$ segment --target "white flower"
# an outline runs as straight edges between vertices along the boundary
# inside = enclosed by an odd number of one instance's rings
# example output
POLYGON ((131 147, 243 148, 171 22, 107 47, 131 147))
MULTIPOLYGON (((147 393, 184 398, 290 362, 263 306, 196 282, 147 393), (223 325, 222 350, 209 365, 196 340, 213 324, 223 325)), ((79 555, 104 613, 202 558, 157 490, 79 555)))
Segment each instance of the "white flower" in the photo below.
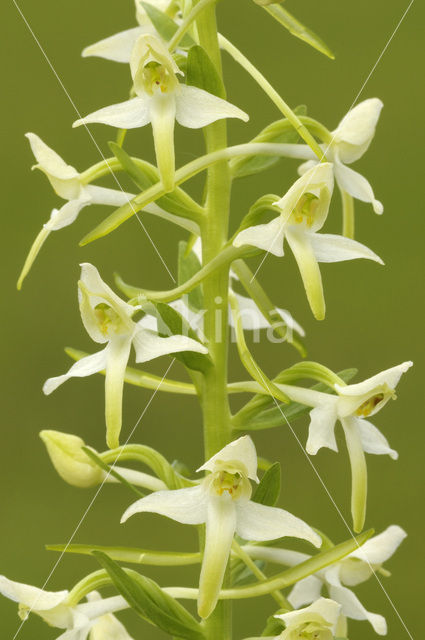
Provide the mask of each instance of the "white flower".
MULTIPOLYGON (((359 200, 371 203, 376 214, 383 214, 383 205, 375 197, 372 187, 366 178, 346 165, 355 162, 366 152, 372 141, 383 105, 382 101, 376 98, 370 98, 358 104, 344 116, 336 129, 331 133, 332 139, 331 145, 325 144, 321 145, 328 159, 332 161, 336 180, 340 188, 359 200)), ((295 157, 309 159, 298 169, 301 174, 318 163, 315 155, 307 145, 294 145, 294 149, 288 156, 295 152, 295 157)))
POLYGON ((336 634, 336 630, 341 611, 341 605, 332 600, 324 598, 320 598, 308 607, 274 616, 283 621, 287 627, 275 640, 298 640, 302 638, 305 640, 332 640, 336 634))
POLYGON ((86 640, 89 634, 91 640, 133 640, 123 626, 112 613, 129 607, 124 598, 118 596, 102 599, 97 592, 90 593, 87 597, 88 602, 71 606, 68 602, 69 593, 67 590, 56 592, 46 591, 33 586, 11 581, 4 576, 0 576, 0 593, 19 604, 19 615, 23 621, 28 617, 29 613, 33 613, 39 616, 49 625, 58 628, 67 630, 56 640, 86 640))
POLYGON ((379 412, 391 398, 395 398, 395 389, 402 375, 414 364, 409 361, 383 371, 360 383, 343 386, 335 384, 336 395, 288 385, 279 385, 292 400, 314 408, 310 413, 309 434, 306 449, 310 455, 315 455, 320 448, 324 447, 338 451, 334 430, 336 421, 340 421, 343 427, 351 463, 353 480, 352 495, 352 507, 355 529, 360 531, 364 523, 367 488, 367 474, 364 456, 364 452, 379 455, 386 454, 397 460, 398 454, 390 446, 383 434, 370 422, 365 419, 379 412))
POLYGON ((26 136, 30 143, 32 151, 37 161, 33 168, 41 170, 46 176, 57 194, 67 202, 59 209, 53 209, 49 220, 43 227, 33 244, 26 260, 18 281, 18 289, 22 287, 22 282, 28 273, 42 246, 51 232, 67 226, 73 223, 82 209, 87 206, 93 204, 109 205, 117 207, 126 203, 133 195, 124 192, 83 183, 80 174, 74 167, 67 165, 61 157, 49 147, 34 133, 27 133, 26 136))
POLYGON ((105 387, 105 406, 108 447, 113 448, 118 446, 122 420, 122 399, 124 376, 132 344, 136 353, 136 362, 146 362, 163 355, 185 351, 194 351, 205 354, 208 350, 198 342, 187 337, 176 335, 164 338, 134 322, 131 318, 139 308, 129 305, 116 295, 101 278, 96 268, 86 262, 82 267, 81 279, 79 283, 79 295, 80 311, 83 323, 90 336, 95 342, 107 345, 102 351, 83 358, 74 364, 66 374, 48 379, 43 386, 44 394, 49 394, 71 377, 83 377, 106 370, 105 387))
MULTIPOLYGON (((134 46, 141 35, 158 35, 141 4, 139 0, 135 0, 136 10, 136 16, 139 26, 122 31, 85 48, 82 53, 82 57, 87 57, 94 56, 122 63, 129 63, 134 46)), ((164 13, 170 4, 168 0, 154 0, 149 2, 164 13)))
MULTIPOLYGON (((40 432, 40 436, 45 445, 53 466, 64 481, 74 486, 85 488, 99 485, 103 482, 120 482, 117 478, 101 469, 94 461, 89 458, 82 448, 86 446, 84 441, 77 436, 52 430, 44 430, 40 432)), ((160 479, 150 475, 133 469, 129 469, 114 465, 114 470, 128 482, 135 485, 144 487, 154 491, 168 488, 160 479)))
POLYGON ((223 118, 237 118, 247 121, 249 117, 244 112, 224 100, 196 87, 179 83, 176 75, 182 73, 164 44, 156 36, 142 35, 137 41, 131 55, 130 66, 136 97, 124 102, 103 108, 74 123, 73 127, 91 123, 101 123, 120 128, 130 129, 144 126, 151 122, 153 133, 157 162, 164 188, 169 191, 173 189, 175 164, 174 151, 174 132, 175 120, 183 126, 191 128, 200 128, 223 118))
POLYGON ((323 319, 325 314, 325 306, 322 281, 318 262, 336 262, 360 258, 367 258, 382 264, 382 260, 373 252, 365 246, 353 240, 334 234, 318 234, 327 219, 333 188, 333 178, 332 163, 322 163, 314 166, 295 182, 289 190, 275 205, 281 210, 281 214, 270 222, 245 229, 238 234, 233 242, 234 246, 252 245, 278 256, 284 256, 283 244, 286 238, 298 265, 311 309, 317 319, 323 319))
POLYGON ((209 617, 216 605, 235 532, 245 540, 265 541, 287 536, 293 536, 307 540, 316 546, 320 546, 321 542, 320 538, 306 523, 284 510, 255 503, 250 500, 251 486, 249 479, 257 481, 257 458, 254 444, 249 436, 243 436, 225 447, 198 469, 212 472, 196 487, 172 491, 160 491, 141 499, 129 507, 122 517, 122 523, 135 513, 150 512, 161 514, 182 523, 196 525, 206 523, 206 538, 199 587, 198 610, 200 616, 204 618, 209 617))
MULTIPOLYGON (((386 530, 370 539, 361 547, 347 556, 342 560, 300 581, 294 586, 288 599, 292 605, 297 608, 315 601, 320 595, 324 585, 331 598, 342 605, 342 615, 357 620, 368 620, 379 635, 385 635, 387 631, 386 621, 381 615, 367 611, 352 590, 346 587, 355 586, 367 580, 373 573, 382 569, 383 563, 389 559, 395 552, 407 535, 403 529, 396 525, 391 525, 386 530)), ((310 558, 307 554, 281 549, 255 546, 243 547, 252 557, 289 566, 294 566, 310 558)))

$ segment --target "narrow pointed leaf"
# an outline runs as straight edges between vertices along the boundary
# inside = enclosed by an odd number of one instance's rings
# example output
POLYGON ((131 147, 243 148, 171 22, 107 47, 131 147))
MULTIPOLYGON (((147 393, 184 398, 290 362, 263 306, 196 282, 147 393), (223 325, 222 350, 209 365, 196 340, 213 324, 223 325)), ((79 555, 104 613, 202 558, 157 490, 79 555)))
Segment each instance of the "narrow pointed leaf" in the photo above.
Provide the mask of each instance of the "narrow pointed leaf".
MULTIPOLYGON (((143 7, 156 30, 165 41, 170 41, 178 27, 173 19, 153 5, 146 2, 140 2, 141 6, 143 7)), ((193 40, 189 34, 185 34, 179 45, 181 48, 185 47, 189 47, 195 44, 193 40)))
POLYGON ((201 46, 197 45, 189 48, 187 63, 187 84, 195 86, 221 98, 225 99, 226 95, 224 85, 214 65, 205 50, 201 46))
MULTIPOLYGON (((183 335, 200 342, 195 332, 190 327, 184 318, 174 309, 168 305, 163 303, 158 303, 155 305, 159 315, 158 320, 158 328, 159 334, 167 337, 171 335, 183 335)), ((194 370, 204 372, 211 366, 211 361, 208 355, 189 351, 174 354, 174 357, 182 362, 188 368, 194 370)))
POLYGON ((127 601, 131 608, 143 618, 172 636, 186 640, 204 640, 205 636, 200 625, 187 610, 170 596, 163 592, 159 586, 154 581, 131 570, 126 572, 116 563, 104 553, 96 551, 92 553, 101 565, 108 573, 118 591, 127 601))
MULTIPOLYGON (((272 123, 263 129, 256 137, 251 140, 252 143, 287 143, 294 144, 300 142, 301 138, 295 130, 292 124, 286 119, 281 119, 272 123)), ((230 163, 233 177, 238 178, 256 174, 271 168, 282 160, 282 156, 259 156, 240 157, 233 159, 230 163)), ((294 113, 298 116, 305 116, 307 112, 305 105, 299 105, 294 109, 294 113)))
POLYGON ((119 474, 115 469, 104 462, 94 451, 87 447, 82 447, 82 449, 87 456, 92 460, 104 471, 109 475, 113 476, 116 479, 122 484, 128 488, 133 492, 140 497, 144 497, 146 494, 143 493, 119 474))
POLYGON ((320 37, 318 36, 311 30, 305 26, 295 17, 280 5, 278 3, 266 6, 263 8, 275 19, 288 30, 291 34, 305 42, 331 59, 335 59, 335 56, 332 51, 320 37))
POLYGON ((276 462, 264 473, 259 484, 254 491, 252 498, 253 501, 267 506, 275 506, 280 496, 281 482, 281 466, 279 462, 276 462))

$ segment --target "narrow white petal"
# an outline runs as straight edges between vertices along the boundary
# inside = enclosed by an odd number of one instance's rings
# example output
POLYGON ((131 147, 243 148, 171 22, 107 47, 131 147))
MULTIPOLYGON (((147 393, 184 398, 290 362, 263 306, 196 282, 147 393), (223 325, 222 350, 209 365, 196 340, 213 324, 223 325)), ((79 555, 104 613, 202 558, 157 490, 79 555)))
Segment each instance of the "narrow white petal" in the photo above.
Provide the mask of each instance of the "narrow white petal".
POLYGON ((407 361, 401 364, 383 371, 370 378, 358 383, 345 386, 335 385, 335 388, 340 396, 349 396, 347 397, 361 396, 372 392, 385 384, 391 389, 395 389, 403 373, 407 372, 410 367, 413 366, 413 362, 407 361))
POLYGON ((94 620, 108 614, 124 610, 129 608, 129 605, 123 596, 113 596, 105 598, 102 598, 98 592, 94 591, 87 595, 87 602, 80 603, 76 608, 78 612, 82 614, 90 620, 94 620))
POLYGON ((240 109, 226 101, 199 88, 187 85, 181 85, 179 93, 176 98, 176 120, 183 126, 190 128, 202 128, 220 119, 227 118, 237 118, 247 122, 250 117, 240 109))
POLYGON ((207 348, 199 342, 186 336, 176 335, 168 337, 160 337, 155 333, 147 329, 139 328, 136 332, 133 339, 133 343, 136 353, 136 362, 146 362, 161 356, 187 351, 191 351, 206 354, 208 353, 207 348))
POLYGON ((242 547, 252 558, 266 561, 267 562, 284 565, 290 567, 292 567, 311 558, 310 555, 295 551, 274 547, 269 547, 262 545, 251 545, 247 544, 242 547))
POLYGON ((224 575, 227 565, 236 526, 235 504, 228 493, 224 492, 223 496, 211 496, 208 501, 206 525, 206 538, 199 584, 198 613, 200 617, 207 618, 212 612, 216 606, 224 575))
POLYGON ((176 113, 176 97, 174 93, 166 93, 162 94, 157 92, 151 99, 150 110, 150 118, 152 127, 157 163, 162 182, 166 191, 171 191, 174 187, 175 162, 174 141, 174 132, 176 113))
POLYGON ((338 451, 335 435, 335 425, 337 417, 335 403, 331 402, 315 408, 310 413, 310 420, 308 440, 306 446, 306 451, 311 455, 315 455, 323 446, 334 451, 338 451))
POLYGON ((121 522, 126 522, 128 518, 137 513, 150 512, 165 516, 184 524, 198 525, 206 522, 208 495, 202 485, 188 488, 170 491, 159 491, 151 494, 135 502, 127 509, 122 517, 121 522))
POLYGON ((105 413, 107 432, 107 443, 110 449, 115 448, 119 446, 119 436, 122 424, 122 409, 123 393, 125 370, 128 362, 131 346, 132 336, 114 336, 109 342, 106 350, 107 354, 105 385, 105 413))
POLYGON ((288 600, 296 609, 313 602, 320 597, 321 591, 323 586, 323 582, 315 576, 310 576, 299 581, 293 588, 288 596, 288 600))
POLYGON ((312 407, 323 407, 333 403, 335 410, 338 402, 337 396, 307 388, 277 383, 277 386, 293 401, 312 407))
POLYGON ((325 318, 325 302, 321 275, 317 260, 311 242, 311 238, 315 235, 310 233, 306 233, 296 230, 292 226, 286 230, 286 237, 296 260, 303 282, 309 304, 316 319, 321 320, 325 318))
POLYGON ((351 500, 351 509, 353 520, 353 528, 356 533, 363 531, 366 513, 367 491, 367 469, 365 456, 360 436, 359 424, 360 418, 348 417, 341 420, 344 431, 348 453, 350 459, 352 483, 351 500))
POLYGON ((132 51, 137 40, 143 33, 147 32, 147 28, 136 27, 115 34, 86 47, 82 52, 82 57, 88 57, 93 56, 100 57, 105 59, 122 63, 129 63, 132 51))
POLYGON ((40 137, 33 133, 27 133, 26 136, 29 141, 32 151, 41 169, 45 172, 53 176, 62 180, 71 180, 79 177, 79 174, 73 166, 66 164, 64 160, 52 149, 42 141, 40 137))
POLYGON ((386 635, 387 631, 387 625, 384 617, 378 614, 372 613, 366 610, 357 597, 350 589, 342 586, 336 586, 330 585, 329 590, 330 597, 338 602, 342 605, 342 614, 352 619, 359 620, 368 620, 371 624, 373 628, 378 635, 386 635))
POLYGON ((105 348, 104 350, 85 357, 74 363, 66 374, 56 377, 50 378, 44 383, 43 391, 47 396, 67 380, 73 377, 86 377, 104 370, 106 366, 107 354, 105 348))
POLYGON ((46 611, 54 608, 64 603, 68 595, 68 590, 56 592, 45 591, 39 588, 10 580, 4 576, 0 576, 0 593, 7 598, 36 611, 46 611))
POLYGON ((216 462, 233 462, 242 463, 246 470, 246 476, 257 482, 258 482, 257 471, 257 454, 253 441, 249 436, 245 435, 232 442, 227 445, 211 458, 203 465, 197 469, 197 473, 203 470, 216 471, 216 462))
POLYGON ((356 241, 346 237, 334 234, 313 234, 311 238, 311 242, 315 256, 318 262, 338 262, 362 258, 372 260, 384 265, 381 258, 366 246, 356 241))
POLYGON ((312 528, 303 521, 290 513, 281 509, 267 506, 250 501, 244 502, 236 503, 237 513, 237 533, 246 540, 263 541, 271 540, 286 536, 296 537, 309 541, 316 547, 320 547, 322 542, 320 536, 314 532, 312 528))
POLYGON ((394 460, 398 459, 398 453, 390 447, 388 441, 385 437, 373 424, 366 420, 362 419, 358 421, 358 426, 363 450, 367 453, 378 455, 388 455, 394 460))
POLYGON ((350 557, 358 558, 366 561, 374 566, 381 565, 393 555, 402 542, 408 535, 402 528, 397 525, 391 525, 386 530, 370 539, 358 550, 350 554, 350 557))
POLYGON ((355 198, 364 202, 370 202, 376 214, 382 214, 384 209, 382 203, 375 199, 374 193, 372 187, 365 177, 340 162, 336 162, 334 166, 335 176, 340 187, 355 198))
POLYGON ((91 631, 90 640, 134 640, 129 634, 122 623, 112 614, 108 614, 99 618, 93 626, 91 631))
POLYGON ((233 242, 234 247, 238 247, 246 245, 254 246, 280 257, 284 255, 283 245, 284 237, 284 225, 280 216, 268 223, 251 227, 241 231, 236 237, 233 242))
POLYGON ((100 123, 119 128, 131 129, 144 126, 150 122, 150 112, 149 108, 151 99, 147 96, 139 97, 103 108, 92 113, 85 117, 74 122, 73 127, 95 123, 100 123))
POLYGON ((86 185, 84 188, 84 193, 90 196, 92 203, 95 204, 115 206, 119 207, 131 201, 135 197, 134 194, 128 193, 121 190, 113 189, 91 185, 86 185))
MULTIPOLYGON (((363 101, 350 110, 343 118, 336 129, 333 133, 334 139, 336 143, 345 142, 354 147, 364 147, 364 145, 369 145, 375 133, 376 126, 383 106, 382 101, 376 98, 372 98, 363 101)), ((361 156, 356 154, 350 161, 353 161, 361 156)))
MULTIPOLYGON (((304 175, 307 172, 311 169, 318 164, 318 162, 314 160, 307 160, 309 161, 303 163, 298 167, 297 171, 300 176, 304 175)), ((317 156, 312 152, 315 157, 317 156)))

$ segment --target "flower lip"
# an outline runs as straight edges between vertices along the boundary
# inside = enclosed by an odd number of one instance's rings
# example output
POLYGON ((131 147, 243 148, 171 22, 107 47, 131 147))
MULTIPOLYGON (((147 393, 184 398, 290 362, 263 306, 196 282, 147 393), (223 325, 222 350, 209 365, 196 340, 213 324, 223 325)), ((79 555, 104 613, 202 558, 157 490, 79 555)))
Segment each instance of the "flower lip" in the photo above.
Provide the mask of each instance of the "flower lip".
POLYGON ((220 451, 209 459, 206 463, 197 469, 197 472, 204 471, 210 471, 215 472, 218 470, 225 470, 231 473, 240 472, 247 478, 251 479, 258 483, 257 470, 257 456, 255 446, 252 440, 249 436, 243 436, 232 442, 226 446, 220 451))

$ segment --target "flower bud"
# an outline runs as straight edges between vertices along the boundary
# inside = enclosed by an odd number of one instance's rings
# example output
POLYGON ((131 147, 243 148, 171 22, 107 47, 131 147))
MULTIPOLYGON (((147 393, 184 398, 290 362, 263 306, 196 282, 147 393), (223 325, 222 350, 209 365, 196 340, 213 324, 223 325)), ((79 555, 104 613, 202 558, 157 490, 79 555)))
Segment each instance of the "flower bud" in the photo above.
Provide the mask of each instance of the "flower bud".
POLYGON ((84 441, 77 436, 52 430, 44 430, 40 432, 40 436, 46 446, 50 458, 54 467, 63 480, 72 485, 83 488, 95 486, 101 483, 103 479, 104 473, 84 452, 82 449, 85 445, 84 441))

